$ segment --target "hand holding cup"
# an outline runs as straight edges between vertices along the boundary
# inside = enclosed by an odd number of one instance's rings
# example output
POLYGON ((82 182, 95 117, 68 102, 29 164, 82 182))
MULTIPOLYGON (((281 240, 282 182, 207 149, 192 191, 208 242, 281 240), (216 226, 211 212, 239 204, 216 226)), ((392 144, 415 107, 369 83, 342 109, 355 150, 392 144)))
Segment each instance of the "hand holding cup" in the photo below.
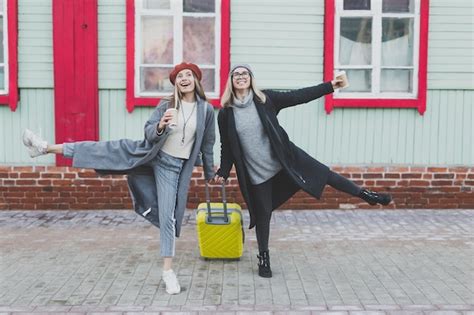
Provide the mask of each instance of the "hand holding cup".
POLYGON ((178 116, 178 112, 176 108, 170 108, 165 111, 165 112, 161 119, 159 124, 158 129, 162 130, 163 129, 167 126, 169 126, 169 128, 175 128, 177 125, 178 116))
POLYGON ((346 88, 350 85, 349 84, 347 76, 345 71, 340 71, 335 74, 335 79, 331 81, 332 84, 334 89, 341 88, 341 89, 346 88))

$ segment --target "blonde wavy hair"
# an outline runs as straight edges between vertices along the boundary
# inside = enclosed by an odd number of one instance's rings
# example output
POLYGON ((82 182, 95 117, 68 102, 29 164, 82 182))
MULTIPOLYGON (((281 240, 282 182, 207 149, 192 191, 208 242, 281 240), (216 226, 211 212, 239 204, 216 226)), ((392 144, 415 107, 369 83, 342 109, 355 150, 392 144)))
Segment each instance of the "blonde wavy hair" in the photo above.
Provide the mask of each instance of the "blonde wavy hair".
MULTIPOLYGON (((174 91, 171 95, 164 97, 164 99, 169 101, 170 102, 168 106, 172 104, 173 107, 179 109, 180 103, 180 101, 183 97, 182 93, 179 90, 175 82, 174 87, 174 91)), ((205 94, 204 89, 200 81, 192 71, 192 73, 194 78, 195 86, 195 94, 205 101, 209 101, 206 95, 205 94)))
MULTIPOLYGON (((236 98, 234 88, 232 82, 232 74, 230 74, 226 83, 225 89, 221 100, 223 108, 232 107, 235 99, 236 98)), ((250 77, 251 83, 250 87, 256 97, 261 103, 265 103, 266 101, 266 96, 261 90, 257 88, 255 80, 252 73, 251 73, 250 77)))

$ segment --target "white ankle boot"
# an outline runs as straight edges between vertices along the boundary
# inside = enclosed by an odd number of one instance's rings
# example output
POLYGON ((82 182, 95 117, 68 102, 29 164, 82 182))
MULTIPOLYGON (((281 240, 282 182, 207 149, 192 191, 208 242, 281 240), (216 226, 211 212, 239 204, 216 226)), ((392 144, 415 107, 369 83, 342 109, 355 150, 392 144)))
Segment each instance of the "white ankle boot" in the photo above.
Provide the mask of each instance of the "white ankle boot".
POLYGON ((47 154, 47 142, 27 128, 23 133, 23 141, 24 145, 28 148, 29 154, 32 158, 47 154))
POLYGON ((176 275, 172 269, 165 271, 162 272, 162 278, 166 285, 166 292, 169 294, 176 294, 180 293, 181 289, 177 278, 176 275))

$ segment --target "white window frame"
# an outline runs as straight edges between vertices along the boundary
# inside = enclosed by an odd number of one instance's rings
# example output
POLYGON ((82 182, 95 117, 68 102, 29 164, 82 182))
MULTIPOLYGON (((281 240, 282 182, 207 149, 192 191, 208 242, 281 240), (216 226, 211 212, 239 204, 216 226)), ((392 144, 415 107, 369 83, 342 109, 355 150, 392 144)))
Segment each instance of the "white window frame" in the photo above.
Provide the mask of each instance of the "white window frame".
POLYGON ((334 69, 345 69, 370 69, 372 73, 372 92, 345 92, 341 93, 338 89, 334 94, 334 98, 345 99, 416 99, 418 95, 419 50, 420 44, 420 0, 414 0, 414 13, 382 13, 382 0, 371 0, 371 10, 343 10, 343 0, 336 0, 336 8, 334 22, 335 22, 334 31, 334 41, 335 45, 334 50, 334 69), (412 69, 412 80, 413 84, 411 93, 401 92, 380 92, 380 88, 382 45, 382 17, 413 18, 413 42, 413 66, 391 66, 386 68, 393 69, 412 69), (340 39, 340 19, 347 17, 368 17, 372 18, 372 65, 365 66, 339 65, 340 39))
POLYGON ((198 17, 215 17, 215 32, 214 36, 215 42, 215 65, 205 64, 197 64, 203 70, 210 69, 214 69, 214 91, 205 91, 208 98, 218 98, 220 89, 220 76, 221 54, 221 9, 220 0, 215 0, 215 13, 195 13, 183 12, 183 0, 170 0, 170 9, 143 9, 143 0, 135 0, 135 71, 134 84, 136 97, 161 97, 169 95, 170 92, 140 92, 140 68, 145 65, 140 63, 142 49, 141 16, 169 16, 173 17, 173 64, 148 64, 144 67, 167 67, 172 68, 183 61, 183 17, 187 16, 198 17))
POLYGON ((4 85, 5 89, 0 89, 0 94, 3 95, 8 95, 9 93, 9 71, 8 38, 8 23, 7 4, 8 0, 3 0, 3 5, 2 12, 0 12, 0 17, 3 17, 3 47, 4 59, 4 63, 0 63, 0 66, 3 66, 4 70, 4 85))

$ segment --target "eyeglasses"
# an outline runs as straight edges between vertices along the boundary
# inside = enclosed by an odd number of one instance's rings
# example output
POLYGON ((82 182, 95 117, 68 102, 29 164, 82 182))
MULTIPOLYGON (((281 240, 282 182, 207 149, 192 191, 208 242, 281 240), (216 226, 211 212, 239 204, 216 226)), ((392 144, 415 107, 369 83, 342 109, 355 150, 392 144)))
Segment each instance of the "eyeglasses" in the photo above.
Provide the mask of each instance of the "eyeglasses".
POLYGON ((238 72, 234 72, 232 75, 233 78, 248 78, 250 75, 250 73, 246 71, 240 73, 238 72))

